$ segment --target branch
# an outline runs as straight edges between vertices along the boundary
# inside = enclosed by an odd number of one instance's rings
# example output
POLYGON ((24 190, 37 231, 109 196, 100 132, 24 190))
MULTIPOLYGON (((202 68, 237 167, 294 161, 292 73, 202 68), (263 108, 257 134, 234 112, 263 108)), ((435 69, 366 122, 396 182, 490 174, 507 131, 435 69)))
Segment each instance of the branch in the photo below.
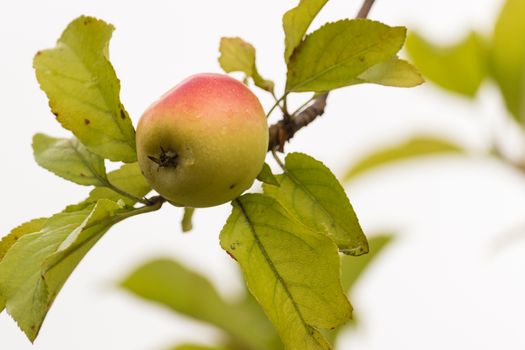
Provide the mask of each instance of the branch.
MULTIPOLYGON (((269 141, 268 152, 276 149, 282 153, 284 150, 284 144, 292 138, 297 131, 311 123, 319 116, 324 114, 328 92, 327 92, 320 95, 307 107, 291 118, 286 113, 282 120, 270 126, 269 131, 269 141)), ((364 1, 356 17, 357 18, 366 18, 368 15, 375 1, 376 0, 364 0, 364 1)))
POLYGON ((376 0, 365 0, 362 5, 356 17, 362 19, 367 18, 368 15, 375 1, 376 0))
POLYGON ((308 107, 304 109, 293 118, 284 118, 270 127, 269 132, 270 133, 268 151, 276 149, 282 153, 284 150, 284 143, 292 138, 297 131, 306 126, 323 114, 326 106, 326 101, 329 93, 324 93, 315 99, 308 107))

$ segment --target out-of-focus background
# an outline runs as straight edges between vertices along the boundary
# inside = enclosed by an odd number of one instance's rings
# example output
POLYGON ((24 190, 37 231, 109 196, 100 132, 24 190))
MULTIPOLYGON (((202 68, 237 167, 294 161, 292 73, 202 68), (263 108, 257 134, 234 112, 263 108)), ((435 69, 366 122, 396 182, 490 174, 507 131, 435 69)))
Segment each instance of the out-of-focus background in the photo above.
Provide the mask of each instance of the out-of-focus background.
MULTIPOLYGON (((337 349, 524 349, 525 341, 523 326, 525 279, 522 272, 525 264, 525 176, 507 164, 485 155, 496 133, 508 152, 520 157, 523 147, 519 130, 512 124, 496 87, 485 83, 473 101, 446 92, 429 83, 411 90, 365 85, 341 89, 330 94, 325 115, 297 134, 286 151, 303 151, 322 161, 341 177, 350 165, 372 149, 421 133, 446 137, 469 150, 469 156, 457 155, 399 164, 384 171, 373 172, 344 184, 366 233, 392 232, 395 236, 354 287, 350 295, 359 324, 341 335, 337 349)), ((32 157, 31 136, 39 131, 55 136, 68 136, 50 113, 44 93, 39 90, 31 64, 35 51, 52 46, 69 21, 81 14, 93 15, 114 24, 117 28, 111 42, 111 59, 122 84, 121 97, 135 124, 146 106, 190 73, 219 72, 218 51, 220 36, 239 36, 256 46, 259 72, 283 88, 285 72, 281 15, 298 1, 110 1, 22 0, 0 3, 0 219, 0 236, 27 219, 48 216, 84 198, 90 189, 67 182, 38 167, 32 157)), ((128 220, 111 229, 80 264, 59 295, 33 346, 5 313, 0 315, 0 348, 5 350, 114 349, 164 349, 181 342, 213 343, 219 335, 217 330, 136 298, 117 287, 118 282, 141 263, 158 256, 172 257, 208 277, 226 298, 232 298, 243 288, 234 262, 219 247, 218 234, 228 214, 229 205, 195 211, 193 232, 182 235, 179 222, 183 211, 167 206, 160 211, 128 220)), ((393 25, 402 25, 418 31, 434 42, 445 44, 462 39, 472 28, 489 38, 503 0, 384 1, 378 0, 369 17, 393 25)), ((331 20, 355 16, 361 1, 331 0, 310 28, 331 20)), ((257 92, 266 109, 273 103, 264 93, 257 92)), ((298 104, 306 95, 292 98, 298 104)))

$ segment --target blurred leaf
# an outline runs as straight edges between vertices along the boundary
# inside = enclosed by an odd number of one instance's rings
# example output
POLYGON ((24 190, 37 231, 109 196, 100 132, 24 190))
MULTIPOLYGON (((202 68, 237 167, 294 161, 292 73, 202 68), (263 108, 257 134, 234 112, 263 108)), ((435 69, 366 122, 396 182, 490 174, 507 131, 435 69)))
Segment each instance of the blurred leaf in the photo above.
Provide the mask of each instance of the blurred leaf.
POLYGON ((109 43, 114 27, 102 21, 91 17, 81 16, 70 23, 59 39, 55 48, 37 52, 33 64, 40 87, 47 95, 51 109, 63 127, 73 132, 77 138, 93 152, 103 157, 115 161, 136 162, 135 139, 135 132, 130 119, 120 101, 120 83, 109 60, 109 43))
POLYGON ((303 39, 309 26, 316 16, 327 2, 329 0, 300 0, 298 5, 285 13, 282 20, 283 22, 283 27, 285 34, 285 51, 284 56, 287 64, 294 51, 303 39))
POLYGON ((73 270, 87 252, 112 225, 117 222, 115 214, 120 207, 115 203, 107 200, 103 200, 83 210, 75 212, 66 212, 54 215, 44 223, 39 231, 24 235, 9 249, 0 264, 0 293, 6 301, 6 309, 31 341, 35 340, 44 319, 56 296, 73 270))
POLYGON ((482 82, 487 74, 487 50, 483 41, 478 34, 471 32, 465 39, 451 46, 437 46, 429 42, 416 33, 411 33, 408 37, 406 46, 409 54, 414 63, 426 78, 445 89, 471 97, 475 96, 482 82))
POLYGON ((295 217, 314 231, 322 233, 332 239, 343 253, 353 255, 365 254, 368 250, 367 241, 353 208, 344 190, 337 179, 325 165, 311 157, 301 153, 291 153, 286 157, 284 174, 276 176, 280 183, 279 187, 264 185, 264 193, 275 198, 295 217))
POLYGON ((255 85, 272 93, 275 85, 272 81, 263 79, 258 72, 256 65, 256 52, 254 47, 242 39, 238 37, 229 38, 223 37, 220 42, 220 53, 219 62, 223 70, 228 73, 233 72, 243 72, 247 77, 251 77, 253 80, 255 85))
POLYGON ((461 147, 449 141, 428 136, 418 136, 397 144, 390 145, 382 149, 377 150, 365 156, 354 164, 350 168, 343 177, 343 181, 348 181, 369 171, 383 166, 392 164, 396 162, 413 159, 414 158, 445 154, 463 153, 464 151, 461 147))
POLYGON ((413 87, 422 84, 424 81, 422 77, 415 67, 408 62, 404 60, 395 57, 387 61, 382 62, 373 66, 362 73, 356 78, 356 83, 371 83, 388 86, 401 87, 413 87))
POLYGON ((258 180, 264 183, 276 186, 280 186, 278 181, 272 172, 271 168, 270 167, 267 163, 264 163, 263 167, 259 174, 258 173, 257 180, 258 180))
POLYGON ((358 257, 346 256, 342 256, 342 281, 343 289, 348 293, 362 274, 370 264, 383 249, 392 239, 392 235, 380 235, 369 238, 370 251, 366 254, 358 257))
POLYGON ((187 232, 191 231, 193 227, 192 220, 193 215, 195 210, 195 208, 189 207, 185 207, 184 210, 184 214, 181 223, 181 227, 183 232, 187 232))
POLYGON ((131 274, 122 282, 122 286, 140 297, 165 305, 176 311, 192 318, 214 324, 221 327, 227 322, 231 307, 219 296, 215 289, 207 279, 172 260, 164 259, 157 259, 140 267, 131 274))
POLYGON ((233 348, 229 348, 221 346, 210 346, 194 344, 181 344, 183 345, 178 345, 171 348, 171 350, 234 350, 233 348))
POLYGON ((343 20, 325 25, 306 37, 292 55, 288 64, 286 92, 326 91, 354 84, 357 77, 369 68, 381 62, 390 60, 401 48, 405 39, 406 29, 402 27, 390 27, 379 22, 361 19, 343 20))
POLYGON ((507 0, 504 5, 497 21, 494 31, 491 58, 491 72, 499 86, 506 103, 507 108, 518 122, 523 125, 525 122, 525 1, 521 0, 507 0))
MULTIPOLYGON (((125 164, 120 168, 107 174, 109 182, 120 189, 137 197, 141 198, 148 194, 152 189, 142 174, 138 163, 133 163, 129 164, 125 164)), ((100 199, 108 199, 117 202, 122 199, 127 206, 131 206, 136 203, 134 200, 116 192, 110 188, 98 187, 91 191, 89 196, 85 202, 90 203, 96 202, 100 199)))
POLYGON ((107 181, 104 159, 86 149, 77 139, 54 138, 43 134, 36 134, 33 138, 32 146, 35 159, 40 166, 53 173, 65 179, 81 185, 85 185, 104 186, 107 181))
POLYGON ((337 248, 329 238, 312 231, 298 222, 285 215, 286 211, 276 200, 261 194, 246 194, 233 201, 233 210, 220 234, 221 246, 241 265, 248 288, 262 307, 279 334, 286 348, 291 349, 331 349, 329 345, 316 328, 332 328, 347 321, 351 316, 351 307, 342 290, 340 279, 340 262, 337 248))
POLYGON ((235 340, 249 345, 251 349, 265 350, 269 348, 269 343, 272 339, 272 331, 268 332, 265 324, 258 324, 256 319, 252 318, 247 312, 245 305, 228 303, 221 298, 213 286, 206 278, 173 260, 163 259, 158 259, 147 263, 133 272, 122 282, 122 286, 136 295, 150 301, 162 304, 177 312, 195 319, 209 323, 223 329, 235 340))

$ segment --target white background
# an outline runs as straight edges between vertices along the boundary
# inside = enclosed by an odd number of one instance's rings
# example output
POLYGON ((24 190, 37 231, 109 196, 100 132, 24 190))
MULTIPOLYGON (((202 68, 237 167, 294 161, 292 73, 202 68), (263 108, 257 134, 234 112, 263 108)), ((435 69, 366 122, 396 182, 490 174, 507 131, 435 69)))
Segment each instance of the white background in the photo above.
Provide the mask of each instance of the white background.
MULTIPOLYGON (((370 86, 344 88, 331 94, 326 114, 296 136, 287 151, 301 150, 321 160, 338 174, 371 147, 398 140, 419 131, 447 136, 472 150, 473 156, 442 158, 397 167, 362 178, 346 187, 365 230, 371 234, 388 230, 398 233, 395 241, 374 264, 350 295, 361 325, 343 336, 338 349, 524 349, 525 341, 523 326, 525 283, 523 272, 525 264, 525 177, 500 162, 482 156, 497 125, 502 140, 512 145, 513 130, 502 119, 507 115, 493 86, 485 85, 474 103, 445 93, 429 84, 415 89, 399 89, 370 86)), ((38 167, 33 160, 30 144, 33 133, 42 132, 57 136, 67 136, 49 111, 44 94, 39 90, 31 66, 35 51, 52 46, 69 21, 81 14, 95 15, 117 26, 111 44, 111 58, 122 84, 121 98, 136 124, 141 112, 159 96, 189 74, 206 71, 218 72, 217 53, 220 36, 240 36, 257 46, 259 71, 282 88, 284 81, 282 14, 296 4, 296 0, 276 1, 143 1, 1 0, 0 5, 0 234, 31 218, 47 216, 85 197, 89 189, 68 183, 38 167)), ((129 220, 112 229, 85 258, 68 281, 51 310, 33 347, 5 313, 0 316, 0 350, 118 349, 137 350, 162 349, 181 341, 211 342, 218 334, 212 329, 135 298, 116 288, 116 282, 140 263, 158 255, 174 257, 207 275, 226 296, 236 295, 241 283, 231 259, 219 248, 218 233, 228 213, 229 205, 196 211, 194 232, 182 236, 179 226, 181 210, 166 206, 162 211, 129 220)), ((436 41, 446 43, 475 28, 488 35, 501 4, 500 0, 402 0, 392 1, 378 0, 370 16, 374 19, 419 30, 436 41)), ((354 16, 361 1, 331 0, 312 28, 328 20, 354 16)), ((259 94, 266 109, 272 103, 266 96, 259 94)))

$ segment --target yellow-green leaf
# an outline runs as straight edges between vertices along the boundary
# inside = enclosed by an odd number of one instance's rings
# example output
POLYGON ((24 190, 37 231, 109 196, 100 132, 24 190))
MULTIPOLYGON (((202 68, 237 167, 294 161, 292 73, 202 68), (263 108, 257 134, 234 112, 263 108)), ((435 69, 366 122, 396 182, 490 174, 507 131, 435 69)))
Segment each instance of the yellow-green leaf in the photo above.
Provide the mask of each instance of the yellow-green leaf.
MULTIPOLYGON (((12 246, 22 237, 29 234, 39 231, 47 220, 47 218, 38 218, 40 219, 35 219, 18 226, 11 231, 8 235, 4 236, 0 242, 0 263, 4 257, 12 246)), ((0 291, 0 313, 5 307, 5 300, 3 297, 1 290, 0 291)))
POLYGON ((63 127, 73 132, 78 139, 94 153, 114 161, 136 162, 135 132, 130 119, 120 101, 120 83, 109 60, 109 43, 114 27, 100 20, 91 17, 81 16, 70 23, 60 37, 55 48, 39 51, 34 58, 33 64, 40 87, 47 95, 51 109, 63 127))
POLYGON ((350 319, 352 309, 342 290, 340 278, 340 261, 336 245, 326 236, 313 231, 299 222, 286 215, 286 210, 274 199, 261 194, 246 194, 233 201, 233 210, 221 232, 220 237, 221 246, 240 264, 248 288, 273 324, 287 349, 331 349, 329 345, 316 328, 334 328, 350 319))
MULTIPOLYGON (((346 292, 348 294, 354 286, 358 279, 375 260, 378 255, 391 240, 393 236, 387 235, 380 235, 369 238, 370 252, 367 254, 356 257, 354 256, 342 256, 342 267, 341 271, 343 288, 346 292)), ((341 331, 350 326, 356 326, 356 317, 353 320, 345 325, 336 328, 332 330, 325 331, 324 334, 331 343, 335 343, 336 340, 341 331)))
POLYGON ((411 33, 408 37, 406 45, 409 54, 414 63, 426 78, 443 88, 470 97, 475 96, 480 86, 487 74, 487 50, 483 41, 478 34, 472 32, 461 41, 449 46, 438 46, 431 43, 416 33, 411 33))
POLYGON ((491 54, 491 72, 499 86, 505 101, 507 108, 512 115, 520 124, 525 125, 525 13, 525 1, 521 0, 507 0, 504 5, 498 19, 494 30, 491 54))
POLYGON ((277 176, 280 187, 264 185, 264 192, 278 200, 293 216, 316 232, 320 232, 332 239, 343 253, 353 255, 360 255, 369 251, 367 241, 353 208, 343 188, 335 176, 325 165, 311 157, 301 153, 289 153, 285 161, 285 170, 283 174, 277 176))
POLYGON ((306 37, 304 41, 297 47, 288 64, 286 91, 291 92, 320 91, 326 91, 354 84, 357 77, 369 68, 377 64, 392 59, 401 48, 405 40, 406 29, 402 27, 391 27, 376 21, 360 19, 353 20, 343 20, 325 25, 306 37))
POLYGON ((328 0, 300 0, 299 4, 294 8, 286 12, 283 17, 283 27, 285 34, 285 50, 284 57, 287 64, 296 47, 301 43, 311 23, 328 0))
POLYGON ((4 236, 0 242, 0 263, 3 258, 11 247, 14 244, 23 236, 32 233, 37 232, 41 229, 43 225, 48 219, 46 218, 37 218, 20 225, 12 230, 8 235, 4 236))
POLYGON ((70 139, 60 138, 55 138, 42 134, 35 134, 32 145, 35 161, 42 167, 65 179, 81 185, 86 185, 103 186, 107 182, 106 171, 103 158, 91 152, 86 148, 75 138, 70 139))
POLYGON ((343 177, 344 181, 348 181, 369 171, 401 161, 422 157, 445 154, 461 153, 465 151, 459 146, 450 141, 428 136, 418 136, 400 143, 391 145, 368 154, 351 166, 343 177))
POLYGON ((220 53, 219 62, 223 70, 228 73, 233 72, 243 72, 248 77, 252 78, 255 85, 272 93, 274 88, 274 83, 261 77, 256 66, 256 51, 254 47, 239 37, 231 37, 233 38, 222 37, 220 43, 220 53))
POLYGON ((80 211, 56 214, 47 220, 38 231, 23 235, 9 249, 0 263, 0 294, 5 299, 7 311, 13 318, 32 342, 37 336, 43 321, 57 294, 75 267, 86 253, 115 222, 114 214, 120 207, 116 203, 106 200, 102 200, 97 203, 80 211))
POLYGON ((413 87, 422 84, 424 81, 421 75, 415 67, 407 61, 394 57, 392 59, 382 62, 371 67, 359 75, 356 80, 356 83, 371 83, 388 86, 401 87, 413 87))
POLYGON ((258 173, 257 180, 258 180, 264 183, 276 186, 279 186, 279 183, 272 171, 270 167, 267 163, 264 163, 263 167, 259 174, 258 173))

